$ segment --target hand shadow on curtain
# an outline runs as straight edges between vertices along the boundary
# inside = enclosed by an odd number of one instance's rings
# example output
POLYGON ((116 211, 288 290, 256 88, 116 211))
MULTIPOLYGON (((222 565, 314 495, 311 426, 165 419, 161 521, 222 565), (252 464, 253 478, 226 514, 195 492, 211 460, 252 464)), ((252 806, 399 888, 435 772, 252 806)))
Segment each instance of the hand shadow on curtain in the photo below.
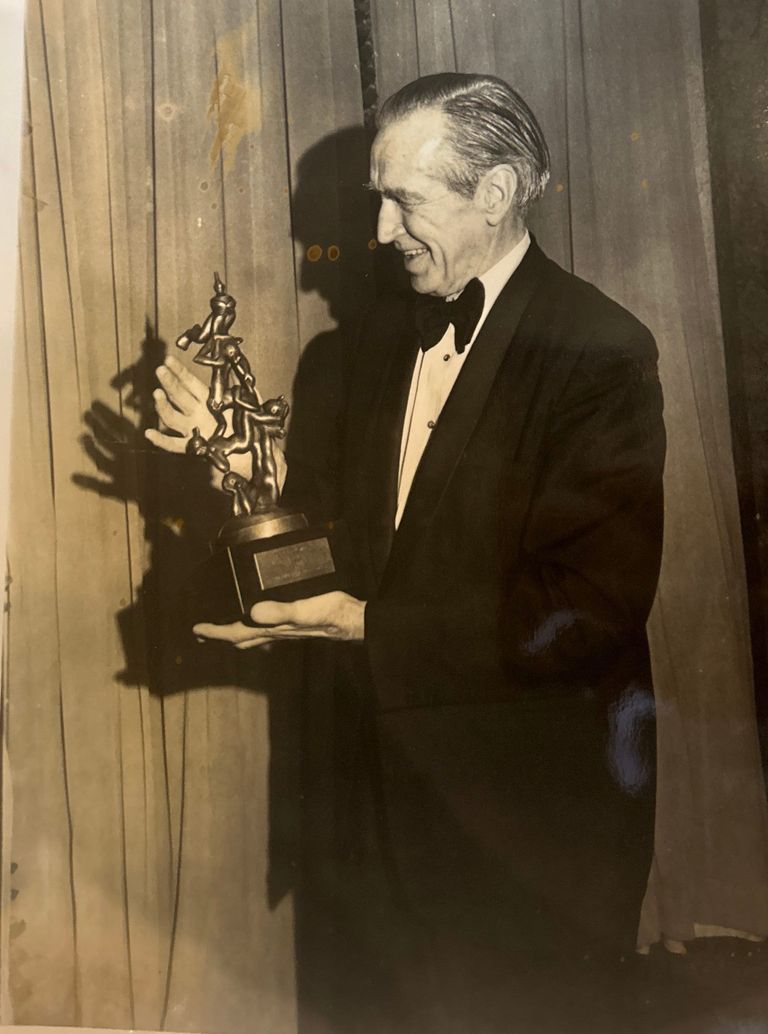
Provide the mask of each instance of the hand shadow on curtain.
MULTIPOLYGON (((97 399, 83 415, 85 430, 79 441, 98 475, 75 473, 72 482, 103 497, 137 505, 143 528, 144 544, 131 540, 131 547, 143 549, 146 571, 129 604, 116 615, 126 665, 115 677, 126 686, 147 686, 152 693, 163 696, 183 690, 230 684, 231 672, 223 650, 207 651, 195 642, 183 604, 185 586, 193 569, 207 555, 207 543, 227 513, 224 498, 212 488, 205 465, 191 462, 186 456, 169 455, 148 445, 142 430, 156 423, 151 393, 157 382, 155 371, 166 355, 166 343, 156 336, 148 319, 139 360, 116 374, 110 384, 122 395, 122 407, 118 412, 97 399)), ((141 566, 134 557, 133 570, 141 566)))
MULTIPOLYGON (((71 480, 80 487, 124 504, 138 509, 144 542, 132 535, 131 548, 143 550, 143 563, 133 557, 133 571, 145 571, 131 602, 116 615, 126 665, 115 677, 127 687, 143 687, 160 698, 188 690, 236 686, 269 694, 270 771, 269 776, 270 820, 269 905, 274 908, 294 884, 296 851, 295 758, 297 723, 308 720, 296 703, 303 651, 294 644, 280 644, 269 651, 237 651, 214 643, 196 644, 184 598, 191 571, 209 554, 209 543, 228 514, 229 498, 211 486, 207 465, 157 450, 147 443, 142 430, 157 423, 151 394, 157 385, 156 370, 168 348, 148 318, 139 360, 116 374, 110 385, 122 395, 119 411, 96 399, 83 416, 82 448, 95 473, 76 472, 71 480)), ((304 349, 295 380, 289 442, 289 462, 300 468, 304 456, 323 464, 339 424, 347 333, 373 293, 373 269, 378 283, 398 283, 386 256, 374 253, 371 197, 365 189, 369 140, 362 126, 333 133, 308 150, 300 161, 291 201, 295 240, 303 255, 300 285, 301 294, 319 293, 337 327, 314 336, 304 349), (310 244, 317 240, 338 240, 336 257, 313 263, 306 256, 310 244)), ((335 509, 330 498, 322 497, 324 516, 335 509)))
MULTIPOLYGON (((270 837, 269 904, 274 908, 292 886, 295 869, 296 839, 294 791, 296 699, 300 657, 295 644, 280 644, 272 650, 241 652, 217 643, 198 644, 191 632, 193 617, 185 603, 191 575, 209 553, 209 543, 228 514, 229 498, 212 486, 207 466, 184 455, 169 455, 148 444, 142 430, 157 423, 151 394, 157 383, 155 371, 166 355, 166 345, 148 321, 139 360, 118 373, 110 384, 121 393, 122 409, 118 412, 97 399, 83 415, 84 427, 80 445, 97 474, 75 473, 72 479, 79 487, 138 508, 143 531, 144 575, 129 604, 115 615, 126 664, 115 678, 127 688, 146 688, 160 699, 186 691, 236 686, 269 694, 270 756, 270 837)), ((134 560, 134 570, 143 566, 134 560)))
MULTIPOLYGON (((212 487, 207 466, 151 447, 143 436, 144 428, 157 425, 152 393, 157 384, 156 371, 168 349, 147 318, 140 357, 134 364, 117 372, 110 385, 122 395, 119 411, 96 399, 84 414, 83 450, 97 474, 75 473, 72 482, 103 497, 137 506, 143 527, 144 546, 131 537, 130 547, 143 550, 144 565, 133 558, 132 569, 145 571, 131 603, 116 615, 126 664, 116 677, 127 686, 145 685, 160 697, 183 690, 236 684, 260 689, 271 685, 269 655, 261 651, 245 655, 222 646, 195 643, 183 602, 191 572, 209 554, 209 545, 228 514, 229 498, 212 487)), ((315 336, 304 348, 295 379, 287 450, 291 468, 300 470, 308 458, 313 469, 324 467, 335 444, 343 402, 344 371, 351 328, 373 294, 373 286, 403 287, 402 272, 393 265, 394 256, 374 251, 372 198, 365 188, 370 137, 364 127, 350 127, 324 137, 301 157, 291 201, 294 237, 303 254, 299 283, 301 294, 319 293, 337 327, 315 336), (322 261, 311 262, 310 243, 319 240, 338 240, 335 254, 330 247, 322 261)), ((334 501, 322 493, 322 517, 334 513, 334 501)), ((291 478, 305 490, 304 477, 291 478)), ((286 501, 301 507, 301 496, 286 501)))

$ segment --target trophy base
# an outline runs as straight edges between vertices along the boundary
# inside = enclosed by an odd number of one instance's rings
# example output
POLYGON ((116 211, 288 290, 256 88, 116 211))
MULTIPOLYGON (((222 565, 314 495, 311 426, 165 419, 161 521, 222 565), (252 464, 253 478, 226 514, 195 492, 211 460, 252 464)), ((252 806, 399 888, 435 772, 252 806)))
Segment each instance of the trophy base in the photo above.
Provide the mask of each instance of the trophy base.
POLYGON ((280 535, 307 528, 308 522, 304 514, 297 511, 288 511, 277 507, 263 512, 229 518, 221 528, 216 543, 216 548, 242 545, 249 542, 271 538, 280 535))
POLYGON ((349 570, 350 549, 347 529, 343 522, 330 522, 310 527, 304 514, 274 509, 266 513, 232 518, 223 525, 211 555, 195 573, 190 607, 192 620, 222 623, 248 619, 252 604, 267 599, 287 602, 347 587, 342 573, 349 570))

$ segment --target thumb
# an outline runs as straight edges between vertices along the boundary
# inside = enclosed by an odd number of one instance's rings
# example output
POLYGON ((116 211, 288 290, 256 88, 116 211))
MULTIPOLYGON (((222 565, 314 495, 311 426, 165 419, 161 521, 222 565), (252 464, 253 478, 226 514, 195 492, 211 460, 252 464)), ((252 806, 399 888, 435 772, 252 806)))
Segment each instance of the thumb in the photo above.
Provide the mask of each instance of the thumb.
POLYGON ((147 440, 157 447, 166 452, 180 454, 186 452, 187 438, 173 436, 164 434, 155 429, 149 428, 144 430, 144 435, 147 440))
POLYGON ((295 624, 297 620, 297 607, 295 603, 286 603, 269 600, 257 603, 251 608, 250 617, 255 624, 264 625, 295 624))

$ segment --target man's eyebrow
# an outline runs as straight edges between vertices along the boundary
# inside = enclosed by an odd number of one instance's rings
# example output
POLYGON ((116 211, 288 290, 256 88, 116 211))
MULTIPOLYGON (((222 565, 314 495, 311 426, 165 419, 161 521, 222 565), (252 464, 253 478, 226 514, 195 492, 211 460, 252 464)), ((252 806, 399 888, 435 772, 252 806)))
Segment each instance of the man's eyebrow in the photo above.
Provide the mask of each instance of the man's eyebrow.
POLYGON ((427 200, 424 196, 404 189, 380 189, 373 181, 369 181, 364 184, 364 189, 377 193, 382 197, 393 200, 397 202, 403 202, 413 204, 423 203, 427 200))

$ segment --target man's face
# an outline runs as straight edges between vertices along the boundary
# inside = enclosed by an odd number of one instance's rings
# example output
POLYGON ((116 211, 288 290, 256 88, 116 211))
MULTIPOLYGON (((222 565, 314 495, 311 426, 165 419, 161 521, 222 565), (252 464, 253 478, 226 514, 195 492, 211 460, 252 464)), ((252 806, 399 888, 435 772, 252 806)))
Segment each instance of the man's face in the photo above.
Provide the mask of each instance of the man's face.
POLYGON ((477 198, 467 199, 448 188, 442 175, 450 146, 445 142, 446 122, 438 109, 423 109, 385 127, 374 140, 371 158, 371 184, 382 196, 377 233, 380 244, 392 243, 401 254, 413 288, 419 293, 445 297, 460 291, 468 281, 487 270, 491 243, 491 232, 477 198))

